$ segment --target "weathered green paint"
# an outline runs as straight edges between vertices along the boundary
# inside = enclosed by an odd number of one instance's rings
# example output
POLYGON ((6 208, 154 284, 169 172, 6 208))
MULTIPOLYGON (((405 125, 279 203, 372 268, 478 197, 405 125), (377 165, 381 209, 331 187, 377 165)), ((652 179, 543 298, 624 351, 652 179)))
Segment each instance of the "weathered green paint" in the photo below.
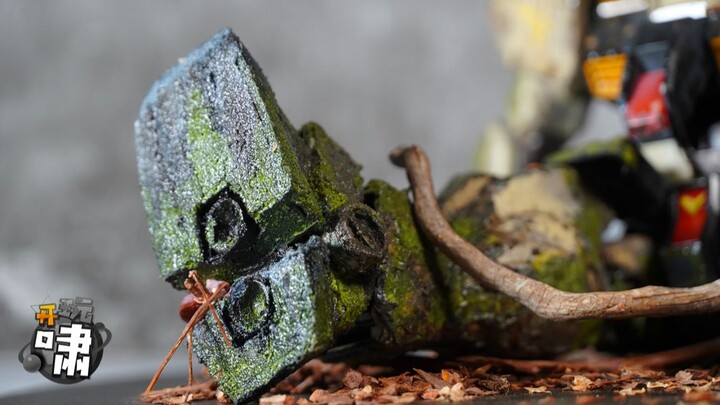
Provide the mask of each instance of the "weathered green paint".
POLYGON ((300 130, 299 136, 307 144, 310 151, 308 159, 311 163, 308 178, 313 188, 316 192, 326 214, 334 212, 346 204, 352 202, 362 201, 362 194, 363 180, 360 174, 361 167, 338 145, 327 135, 322 127, 315 123, 306 123, 300 130))
POLYGON ((287 250, 282 259, 238 282, 243 283, 259 280, 267 285, 271 298, 269 302, 239 307, 232 292, 218 302, 216 308, 233 339, 233 347, 227 347, 213 317, 208 316, 196 327, 194 349, 212 375, 217 377, 224 393, 233 398, 247 398, 261 393, 267 384, 294 370, 298 365, 329 349, 335 338, 353 327, 361 313, 367 309, 369 297, 362 284, 343 281, 329 268, 328 249, 318 237, 312 237, 309 241, 296 249, 287 250), (271 311, 271 318, 264 324, 259 326, 256 334, 244 339, 237 335, 235 324, 249 318, 258 318, 258 309, 271 311))
MULTIPOLYGON (((424 240, 416 223, 407 193, 375 179, 364 187, 359 165, 316 124, 310 122, 296 132, 274 100, 273 93, 252 57, 230 30, 223 30, 162 77, 147 95, 136 124, 136 142, 141 188, 162 276, 179 287, 186 271, 197 268, 203 278, 216 278, 232 283, 231 293, 216 304, 233 344, 227 348, 213 316, 207 315, 194 331, 194 351, 219 383, 222 391, 239 403, 252 399, 306 361, 327 351, 341 337, 359 327, 368 327, 378 344, 400 350, 448 342, 463 342, 518 356, 554 354, 594 340, 597 331, 588 323, 563 323, 562 334, 557 324, 539 318, 511 299, 483 288, 424 240), (367 313, 373 325, 357 324, 367 313), (209 214, 225 206, 217 218, 209 214)), ((582 208, 566 225, 574 234, 572 252, 542 248, 515 269, 569 291, 587 291, 587 268, 600 268, 598 235, 603 217, 597 201, 589 199, 569 170, 564 177, 555 175, 570 192, 567 201, 582 208)), ((456 179, 440 199, 453 207, 448 217, 455 231, 496 260, 504 255, 518 242, 499 228, 493 198, 513 182, 469 175, 456 179)))
MULTIPOLYGON (((553 354, 595 342, 599 335, 598 323, 593 321, 564 322, 560 324, 541 319, 513 300, 501 294, 486 290, 475 282, 472 278, 442 255, 438 255, 437 262, 447 292, 453 320, 450 324, 455 326, 464 340, 477 343, 492 353, 516 356, 540 356, 553 354)), ((588 269, 598 270, 599 242, 592 226, 598 226, 601 230, 604 223, 595 212, 602 211, 602 204, 588 196, 580 186, 571 170, 566 168, 561 177, 581 208, 573 221, 567 224, 576 230, 578 250, 574 252, 546 249, 530 255, 524 264, 518 264, 517 270, 560 289, 577 292, 588 291, 588 269)), ((489 182, 472 201, 468 202, 462 209, 449 213, 449 221, 458 234, 496 260, 516 244, 518 235, 508 235, 498 231, 499 226, 491 197, 502 191, 507 185, 507 181, 489 178, 489 182)), ((451 181, 450 186, 440 196, 441 205, 462 191, 470 181, 479 176, 465 175, 451 181)), ((526 218, 531 219, 534 214, 528 213, 526 218)))
POLYGON ((155 84, 144 101, 136 127, 136 144, 141 187, 162 275, 177 285, 187 271, 205 262, 198 235, 204 232, 198 228, 198 214, 204 204, 221 190, 228 189, 237 194, 260 229, 254 248, 258 255, 267 254, 277 247, 291 242, 312 228, 323 225, 325 218, 317 193, 312 188, 298 160, 299 149, 307 147, 276 105, 273 94, 251 57, 230 30, 224 30, 169 71, 155 84), (218 102, 218 97, 228 97, 222 102, 218 102), (244 120, 236 120, 239 113, 244 120))
POLYGON ((387 258, 380 267, 380 274, 375 291, 373 314, 378 326, 377 339, 387 346, 413 347, 421 343, 441 339, 446 318, 446 302, 434 280, 435 275, 428 266, 426 257, 428 250, 421 239, 414 221, 411 207, 406 192, 402 192, 379 180, 371 180, 366 187, 366 200, 385 220, 388 236, 387 258))
POLYGON ((332 315, 332 324, 333 328, 332 333, 333 336, 339 336, 353 328, 361 314, 368 309, 369 299, 370 298, 367 286, 360 282, 345 279, 335 271, 329 274, 331 296, 329 308, 333 308, 332 315))

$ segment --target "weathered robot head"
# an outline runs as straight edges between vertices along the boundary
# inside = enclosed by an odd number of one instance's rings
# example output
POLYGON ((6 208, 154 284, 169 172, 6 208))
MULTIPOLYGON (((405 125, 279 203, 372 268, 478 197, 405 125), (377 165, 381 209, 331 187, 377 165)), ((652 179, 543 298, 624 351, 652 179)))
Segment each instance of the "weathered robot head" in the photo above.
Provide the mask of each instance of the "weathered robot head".
POLYGON ((374 211, 362 204, 362 182, 358 165, 315 124, 308 124, 299 131, 294 129, 276 103, 266 79, 244 46, 230 30, 224 29, 168 71, 153 86, 142 105, 135 129, 140 183, 154 245, 162 276, 179 289, 190 270, 196 269, 201 276, 231 282, 231 290, 216 306, 233 344, 228 348, 212 316, 208 316, 194 330, 194 350, 212 374, 218 378, 223 391, 237 402, 247 399, 313 356, 328 349, 335 338, 353 326, 369 304, 368 283, 355 282, 364 271, 375 267, 385 254, 385 236, 374 211))
MULTIPOLYGON (((281 111, 260 69, 236 36, 225 29, 160 77, 145 99, 136 126, 136 144, 141 188, 162 277, 179 289, 192 269, 202 278, 224 280, 232 285, 228 294, 217 302, 218 321, 208 314, 194 328, 193 349, 228 396, 239 403, 254 398, 309 359, 329 349, 336 342, 350 343, 367 338, 385 348, 400 350, 436 343, 466 342, 497 352, 528 356, 559 353, 594 340, 593 325, 579 322, 562 324, 543 320, 499 292, 485 289, 454 264, 428 247, 418 231, 406 193, 376 179, 363 186, 358 165, 314 123, 295 130, 281 111), (222 331, 227 331, 231 341, 228 346, 222 331)), ((599 231, 604 220, 596 201, 586 197, 572 172, 560 170, 531 173, 509 181, 480 176, 460 176, 440 198, 447 216, 461 235, 498 260, 508 260, 520 270, 570 291, 588 291, 591 279, 584 269, 598 269, 599 231), (563 212, 538 213, 539 208, 511 202, 537 200, 540 193, 563 212), (514 237, 539 233, 523 226, 566 230, 562 239, 553 232, 551 240, 514 237), (504 246, 518 247, 510 256, 504 246)))

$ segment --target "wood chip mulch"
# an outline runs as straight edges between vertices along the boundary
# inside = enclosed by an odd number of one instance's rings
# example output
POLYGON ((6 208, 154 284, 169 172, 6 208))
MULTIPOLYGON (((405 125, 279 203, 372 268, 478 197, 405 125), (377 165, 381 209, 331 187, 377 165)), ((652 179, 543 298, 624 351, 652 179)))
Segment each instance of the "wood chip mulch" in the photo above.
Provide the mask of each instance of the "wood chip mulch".
POLYGON ((544 403, 551 404, 555 402, 551 392, 568 391, 578 394, 576 404, 590 404, 597 400, 593 393, 613 391, 618 399, 648 393, 678 393, 684 402, 707 402, 720 401, 720 373, 716 370, 685 369, 675 373, 638 369, 624 369, 614 372, 598 372, 568 369, 530 375, 517 373, 508 374, 494 364, 488 364, 471 369, 461 366, 435 373, 418 369, 387 377, 388 368, 363 366, 353 369, 344 364, 330 364, 314 360, 280 383, 260 400, 260 405, 310 405, 317 404, 340 405, 359 405, 408 403, 420 400, 463 401, 518 392, 547 397, 544 403))

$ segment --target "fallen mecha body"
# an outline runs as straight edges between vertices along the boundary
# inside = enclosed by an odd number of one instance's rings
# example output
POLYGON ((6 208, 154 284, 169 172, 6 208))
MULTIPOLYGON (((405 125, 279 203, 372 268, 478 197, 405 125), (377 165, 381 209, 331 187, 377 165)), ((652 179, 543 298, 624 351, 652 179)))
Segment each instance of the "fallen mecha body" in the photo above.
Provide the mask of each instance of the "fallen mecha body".
MULTIPOLYGON (((308 360, 322 354, 341 342, 370 341, 383 348, 397 351, 434 345, 462 343, 481 347, 491 353, 542 357, 594 343, 600 334, 598 321, 553 322, 539 318, 513 300, 483 288, 423 240, 413 216, 408 194, 376 179, 364 184, 359 165, 314 122, 296 130, 284 115, 260 69, 237 37, 225 28, 167 72, 153 86, 142 105, 135 129, 139 172, 143 198, 162 276, 179 289, 191 269, 204 278, 231 282, 230 292, 215 305, 232 342, 228 348, 213 316, 206 315, 193 331, 193 349, 225 394, 238 403, 254 399, 308 360)), ((441 197, 443 209, 456 231, 497 261, 563 290, 578 292, 611 288, 600 254, 600 234, 610 216, 604 205, 584 191, 574 169, 558 166, 503 180, 477 174, 457 177, 441 197)))

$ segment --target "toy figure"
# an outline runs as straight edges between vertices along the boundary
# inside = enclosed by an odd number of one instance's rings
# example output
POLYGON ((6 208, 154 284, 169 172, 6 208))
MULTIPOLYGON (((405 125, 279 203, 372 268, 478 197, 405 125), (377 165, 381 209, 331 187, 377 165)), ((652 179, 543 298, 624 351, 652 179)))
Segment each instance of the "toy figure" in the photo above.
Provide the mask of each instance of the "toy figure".
MULTIPOLYGON (((419 152, 413 148, 395 157, 407 163, 414 189, 414 205, 406 194, 377 179, 364 184, 359 165, 316 124, 310 123, 297 130, 286 119, 259 67, 235 35, 226 28, 158 79, 143 103, 135 129, 140 183, 161 275, 177 288, 190 287, 199 305, 190 311, 192 348, 226 395, 238 403, 253 399, 308 360, 333 348, 374 347, 373 353, 395 352, 421 347, 465 344, 499 354, 530 357, 548 356, 599 341, 601 322, 579 318, 666 315, 675 305, 651 306, 653 294, 678 300, 681 314, 717 310, 720 304, 715 283, 684 291, 650 287, 619 294, 596 292, 617 287, 616 277, 608 271, 601 253, 600 233, 614 213, 639 224, 654 224, 664 211, 668 194, 655 180, 658 174, 633 143, 625 140, 576 152, 568 151, 553 156, 546 167, 503 180, 485 175, 458 176, 440 197, 442 223, 447 217, 455 237, 468 241, 495 276, 463 259, 464 242, 450 246, 427 225, 433 202, 418 188, 417 163, 419 152), (573 303, 551 320, 558 305, 541 308, 546 294, 555 303, 573 303), (219 290, 201 288, 205 280, 221 280, 219 290), (518 281, 510 288, 496 278, 518 281), (623 188, 631 186, 632 196, 626 197, 623 188)), ((644 127, 659 131, 668 122, 656 119, 644 127)), ((693 198, 693 207, 704 204, 693 198)), ((707 89, 693 84, 694 91, 707 89)))
MULTIPOLYGON (((363 185, 359 166, 316 124, 307 124, 296 131, 283 114, 258 66, 234 34, 225 29, 161 77, 145 99, 135 128, 140 183, 162 276, 179 289, 192 269, 203 279, 217 279, 232 283, 228 295, 217 300, 216 310, 232 342, 226 346, 215 318, 209 315, 193 329, 193 349, 226 394, 236 401, 252 399, 306 361, 341 343, 371 343, 390 350, 404 350, 431 344, 463 342, 481 345, 498 353, 532 356, 555 354, 595 342, 598 328, 597 321, 569 321, 561 325, 541 319, 506 296, 481 287, 453 263, 435 253, 418 231, 407 194, 377 179, 363 185)), ((459 177, 443 196, 445 209, 457 230, 502 262, 567 291, 585 291, 604 288, 598 235, 607 217, 603 205, 583 191, 574 172, 568 168, 535 172, 506 181, 480 175, 459 177)))
POLYGON ((638 1, 633 0, 560 2, 552 8, 545 3, 529 0, 517 2, 493 1, 494 20, 503 59, 518 70, 517 86, 504 121, 491 125, 480 146, 477 166, 481 171, 506 176, 516 172, 526 162, 543 160, 554 163, 570 164, 578 170, 583 183, 608 204, 627 225, 627 235, 648 235, 654 253, 636 273, 644 273, 645 280, 672 286, 692 286, 718 278, 720 271, 718 229, 720 225, 720 139, 719 131, 720 111, 713 107, 720 102, 720 79, 717 60, 720 53, 720 26, 717 2, 692 2, 672 0, 638 1), (615 103, 627 124, 629 142, 618 140, 576 148, 566 148, 556 156, 551 155, 580 127, 590 97, 615 103))

